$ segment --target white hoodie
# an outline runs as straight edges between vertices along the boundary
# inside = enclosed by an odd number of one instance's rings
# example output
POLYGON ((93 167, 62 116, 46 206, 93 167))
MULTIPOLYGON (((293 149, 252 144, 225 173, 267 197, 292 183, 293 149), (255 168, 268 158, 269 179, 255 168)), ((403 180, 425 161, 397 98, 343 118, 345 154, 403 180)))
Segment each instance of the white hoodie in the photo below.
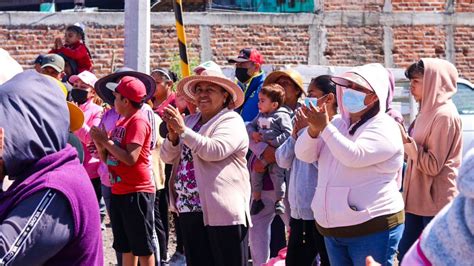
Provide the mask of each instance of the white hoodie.
POLYGON ((403 163, 403 145, 399 128, 394 119, 385 113, 389 85, 389 81, 386 69, 381 64, 369 64, 349 70, 365 79, 375 91, 380 103, 380 110, 378 114, 359 127, 353 135, 349 134, 350 127, 349 114, 342 105, 342 88, 337 86, 337 96, 342 116, 335 117, 327 127, 323 130, 318 138, 311 138, 306 130, 298 139, 295 148, 295 152, 298 159, 310 163, 318 160, 319 166, 319 177, 315 195, 312 202, 312 207, 317 223, 323 228, 332 228, 357 225, 383 215, 394 214, 403 210, 404 204, 396 180, 403 163))

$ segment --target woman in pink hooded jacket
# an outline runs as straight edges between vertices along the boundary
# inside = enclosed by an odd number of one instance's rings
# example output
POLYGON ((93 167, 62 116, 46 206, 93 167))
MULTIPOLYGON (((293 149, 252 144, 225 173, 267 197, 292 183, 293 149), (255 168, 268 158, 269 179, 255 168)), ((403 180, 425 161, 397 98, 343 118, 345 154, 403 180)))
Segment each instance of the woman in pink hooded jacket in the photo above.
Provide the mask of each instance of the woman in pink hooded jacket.
POLYGON ((364 265, 366 256, 371 255, 383 265, 392 265, 404 227, 403 199, 398 190, 397 177, 403 163, 403 143, 397 122, 386 113, 389 82, 387 70, 381 64, 370 64, 354 68, 340 76, 331 77, 337 85, 337 96, 341 115, 335 117, 330 121, 324 104, 320 107, 313 106, 305 111, 308 118, 309 128, 297 139, 295 150, 297 158, 308 163, 318 161, 318 183, 312 203, 312 207, 318 231, 323 235, 331 265, 364 265))
POLYGON ((457 195, 456 180, 461 161, 462 149, 462 130, 461 121, 456 108, 451 99, 457 90, 456 85, 458 73, 454 65, 445 60, 439 59, 423 59, 408 68, 405 75, 411 80, 411 93, 419 104, 419 112, 417 117, 410 127, 408 135, 402 130, 405 152, 408 158, 408 165, 403 186, 403 194, 405 202, 406 222, 406 229, 400 244, 400 261, 410 247, 418 238, 422 231, 435 215, 457 195))
MULTIPOLYGON (((103 108, 95 103, 94 104, 95 92, 94 87, 97 77, 92 73, 86 70, 76 75, 74 75, 69 78, 69 82, 74 86, 70 93, 72 99, 84 113, 84 125, 79 129, 73 133, 78 137, 82 144, 84 149, 84 162, 83 164, 92 182, 99 204, 102 196, 101 191, 101 184, 98 172, 97 171, 100 163, 98 158, 92 157, 95 148, 90 133, 90 129, 94 126, 98 126, 101 120, 103 108)), ((101 211, 102 219, 105 217, 105 211, 101 211)))

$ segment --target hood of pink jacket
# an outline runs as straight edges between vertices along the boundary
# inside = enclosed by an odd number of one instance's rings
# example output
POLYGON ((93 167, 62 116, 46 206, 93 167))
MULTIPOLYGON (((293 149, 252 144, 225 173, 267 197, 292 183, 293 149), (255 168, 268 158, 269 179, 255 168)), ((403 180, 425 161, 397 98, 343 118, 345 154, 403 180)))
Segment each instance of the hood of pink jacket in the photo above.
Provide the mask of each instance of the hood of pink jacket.
POLYGON ((457 91, 456 83, 458 78, 458 72, 454 65, 447 61, 442 59, 428 58, 422 60, 425 68, 424 73, 423 84, 422 99, 420 113, 432 112, 444 105, 448 102, 457 91))
POLYGON ((420 104, 420 110, 418 114, 413 132, 413 138, 420 144, 424 144, 427 135, 433 121, 437 114, 458 112, 451 99, 452 97, 457 91, 456 83, 458 78, 458 72, 454 65, 447 61, 442 59, 426 58, 427 59, 422 59, 424 64, 424 73, 422 93, 422 100, 420 104))

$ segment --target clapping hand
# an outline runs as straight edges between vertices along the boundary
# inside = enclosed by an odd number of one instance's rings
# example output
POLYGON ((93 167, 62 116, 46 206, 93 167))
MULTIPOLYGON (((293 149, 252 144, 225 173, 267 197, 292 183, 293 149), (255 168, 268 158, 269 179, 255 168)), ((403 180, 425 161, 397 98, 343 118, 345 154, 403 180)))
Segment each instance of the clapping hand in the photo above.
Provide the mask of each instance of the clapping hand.
POLYGON ((311 102, 309 107, 303 106, 302 109, 304 114, 307 118, 308 126, 309 126, 308 131, 309 135, 313 138, 315 138, 319 136, 319 135, 325 128, 329 123, 329 116, 327 112, 327 108, 325 103, 322 104, 322 106, 314 106, 311 102))
POLYGON ((92 138, 97 146, 101 146, 106 142, 109 140, 106 130, 102 127, 103 128, 96 127, 98 126, 93 126, 90 131, 91 138, 92 138))
POLYGON ((292 137, 296 140, 298 136, 298 132, 302 129, 308 126, 308 123, 307 118, 304 113, 302 109, 297 109, 296 111, 292 133, 292 137))
POLYGON ((405 128, 402 124, 398 123, 399 128, 402 138, 403 144, 411 143, 410 138, 405 128))
POLYGON ((63 45, 62 38, 60 37, 56 37, 54 43, 54 47, 55 49, 59 49, 63 47, 63 45))
POLYGON ((175 145, 178 143, 179 139, 179 135, 183 133, 184 132, 186 127, 185 124, 183 116, 179 111, 178 109, 170 105, 168 105, 164 110, 163 121, 165 121, 166 122, 169 133, 168 135, 168 139, 175 145))

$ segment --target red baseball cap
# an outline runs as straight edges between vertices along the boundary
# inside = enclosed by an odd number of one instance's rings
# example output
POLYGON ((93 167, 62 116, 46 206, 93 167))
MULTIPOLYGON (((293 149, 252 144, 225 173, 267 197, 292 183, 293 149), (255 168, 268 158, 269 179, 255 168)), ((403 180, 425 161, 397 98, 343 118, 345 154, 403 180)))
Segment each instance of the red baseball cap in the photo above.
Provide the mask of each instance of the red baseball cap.
POLYGON ((245 48, 241 50, 240 51, 238 57, 229 59, 228 60, 229 63, 235 63, 246 62, 250 61, 260 65, 262 65, 264 61, 262 56, 256 49, 252 48, 245 48))
POLYGON ((124 97, 134 102, 138 103, 142 103, 146 95, 146 88, 142 81, 135 77, 129 76, 124 76, 119 83, 110 82, 106 84, 106 87, 111 90, 120 94, 124 97))

